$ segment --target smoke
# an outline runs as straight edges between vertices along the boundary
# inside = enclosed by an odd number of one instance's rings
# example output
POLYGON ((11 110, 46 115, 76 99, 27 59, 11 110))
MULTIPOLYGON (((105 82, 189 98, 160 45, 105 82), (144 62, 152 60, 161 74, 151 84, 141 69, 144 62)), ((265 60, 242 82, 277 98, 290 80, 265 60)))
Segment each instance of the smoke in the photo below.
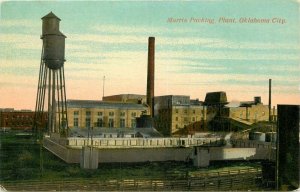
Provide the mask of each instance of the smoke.
POLYGON ((231 102, 225 106, 229 107, 239 107, 240 105, 240 101, 236 100, 232 100, 233 101, 229 101, 231 102))
POLYGON ((227 148, 231 148, 232 146, 231 142, 230 141, 231 135, 234 133, 231 132, 227 134, 226 134, 224 138, 224 139, 226 143, 225 147, 227 148))
POLYGON ((215 109, 213 110, 207 110, 206 119, 208 121, 210 121, 217 115, 217 111, 215 109))

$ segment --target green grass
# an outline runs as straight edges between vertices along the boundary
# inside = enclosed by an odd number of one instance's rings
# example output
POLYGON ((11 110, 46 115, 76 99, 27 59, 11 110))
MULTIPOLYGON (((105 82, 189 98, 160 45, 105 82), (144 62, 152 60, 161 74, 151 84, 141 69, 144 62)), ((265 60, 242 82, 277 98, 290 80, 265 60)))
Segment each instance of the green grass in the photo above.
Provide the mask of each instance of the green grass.
POLYGON ((43 181, 56 180, 63 180, 89 178, 96 178, 101 180, 116 179, 158 178, 174 177, 174 179, 188 175, 196 172, 217 171, 221 171, 231 169, 241 169, 246 168, 259 167, 260 163, 248 162, 213 162, 209 168, 200 169, 195 167, 194 168, 191 162, 187 163, 183 162, 162 162, 158 163, 152 162, 133 164, 119 163, 99 164, 99 168, 96 170, 86 170, 80 169, 80 164, 68 164, 63 161, 45 149, 42 150, 43 167, 43 171, 40 170, 40 146, 34 142, 31 136, 18 136, 13 132, 8 133, 0 133, 0 180, 3 181, 39 180, 43 181))

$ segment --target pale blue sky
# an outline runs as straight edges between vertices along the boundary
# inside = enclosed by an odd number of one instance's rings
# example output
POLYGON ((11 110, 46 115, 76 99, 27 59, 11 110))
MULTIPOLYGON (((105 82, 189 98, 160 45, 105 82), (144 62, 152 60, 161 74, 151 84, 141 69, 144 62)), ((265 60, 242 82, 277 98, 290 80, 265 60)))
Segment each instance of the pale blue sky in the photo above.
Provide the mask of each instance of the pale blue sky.
POLYGON ((300 104, 299 85, 300 80, 299 29, 299 4, 295 1, 279 0, 254 0, 248 1, 222 0, 212 1, 100 1, 9 1, 1 3, 0 38, 0 62, 1 66, 0 75, 0 107, 34 108, 42 43, 40 39, 41 31, 41 18, 51 11, 61 19, 60 30, 67 36, 66 43, 66 61, 65 66, 67 86, 67 98, 72 99, 100 99, 102 95, 102 77, 106 75, 106 95, 125 93, 132 93, 145 94, 146 84, 147 46, 148 36, 156 36, 156 95, 173 94, 189 95, 193 98, 204 99, 206 92, 215 91, 226 91, 229 100, 252 100, 254 96, 262 96, 263 103, 267 103, 268 83, 269 78, 273 78, 273 104, 284 103, 300 104), (168 23, 167 19, 172 18, 205 18, 214 19, 214 24, 202 23, 168 23), (239 18, 245 18, 270 19, 270 23, 239 23, 239 18), (219 17, 235 18, 237 23, 219 23, 219 17), (271 23, 274 18, 284 19, 286 23, 271 23))

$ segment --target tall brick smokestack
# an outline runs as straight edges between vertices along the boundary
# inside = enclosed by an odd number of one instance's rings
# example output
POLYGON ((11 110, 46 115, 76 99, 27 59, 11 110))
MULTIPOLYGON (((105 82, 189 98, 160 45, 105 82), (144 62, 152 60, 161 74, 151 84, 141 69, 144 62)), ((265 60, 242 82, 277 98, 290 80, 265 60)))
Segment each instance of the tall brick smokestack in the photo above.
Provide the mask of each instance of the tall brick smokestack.
POLYGON ((149 37, 148 42, 148 62, 147 81, 147 104, 149 105, 150 109, 150 113, 151 117, 154 117, 154 76, 155 58, 155 37, 149 37))

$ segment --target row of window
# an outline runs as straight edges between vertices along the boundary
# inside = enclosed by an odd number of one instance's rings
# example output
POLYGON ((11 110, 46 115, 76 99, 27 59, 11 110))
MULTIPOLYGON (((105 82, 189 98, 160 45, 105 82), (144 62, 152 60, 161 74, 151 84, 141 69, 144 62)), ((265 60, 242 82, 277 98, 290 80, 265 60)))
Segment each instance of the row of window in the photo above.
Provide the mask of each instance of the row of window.
POLYGON ((8 118, 13 119, 33 119, 33 117, 31 116, 6 116, 5 119, 10 119, 8 118))
MULTIPOLYGON (((136 112, 132 112, 131 115, 132 117, 136 117, 137 115, 137 113, 136 112)), ((91 111, 86 111, 86 116, 91 116, 91 111)), ((74 116, 78 116, 79 115, 79 111, 74 111, 74 116)), ((112 111, 110 111, 109 114, 109 116, 113 116, 116 114, 112 111)), ((99 116, 103 116, 103 112, 97 112, 98 117, 99 116)), ((125 112, 120 112, 120 116, 125 116, 125 112)))
MULTIPOLYGON (((188 113, 188 109, 185 109, 183 110, 186 115, 188 113)), ((175 109, 175 113, 179 113, 179 109, 175 109)), ((194 110, 191 112, 194 114, 197 112, 194 110)))
MULTIPOLYGON (((256 111, 254 112, 255 118, 257 118, 258 112, 256 111)), ((240 118, 244 117, 243 116, 243 112, 240 113, 240 118)), ((251 114, 249 110, 248 112, 248 116, 252 115, 251 114)), ((262 116, 266 115, 265 114, 264 110, 262 113, 262 116)))
MULTIPOLYGON (((96 123, 96 127, 104 127, 106 126, 105 123, 102 118, 98 118, 96 123)), ((114 119, 110 118, 109 117, 107 126, 113 128, 111 127, 115 127, 115 123, 114 119)), ((91 124, 91 120, 90 118, 86 118, 85 121, 85 127, 87 127, 87 128, 92 126, 91 124)), ((125 128, 126 127, 126 123, 125 119, 120 119, 120 126, 121 128, 125 128)), ((74 124, 73 122, 74 127, 78 127, 79 125, 79 120, 76 116, 74 119, 74 124)), ((131 119, 131 127, 134 128, 136 127, 136 119, 131 119)))
MULTIPOLYGON (((190 119, 188 117, 184 117, 183 119, 184 121, 188 121, 190 119)), ((191 119, 192 121, 196 121, 196 117, 192 117, 191 119)), ((175 117, 175 120, 178 121, 179 119, 179 117, 175 117)))
POLYGON ((31 120, 30 122, 5 122, 5 126, 31 126, 32 124, 31 120))

